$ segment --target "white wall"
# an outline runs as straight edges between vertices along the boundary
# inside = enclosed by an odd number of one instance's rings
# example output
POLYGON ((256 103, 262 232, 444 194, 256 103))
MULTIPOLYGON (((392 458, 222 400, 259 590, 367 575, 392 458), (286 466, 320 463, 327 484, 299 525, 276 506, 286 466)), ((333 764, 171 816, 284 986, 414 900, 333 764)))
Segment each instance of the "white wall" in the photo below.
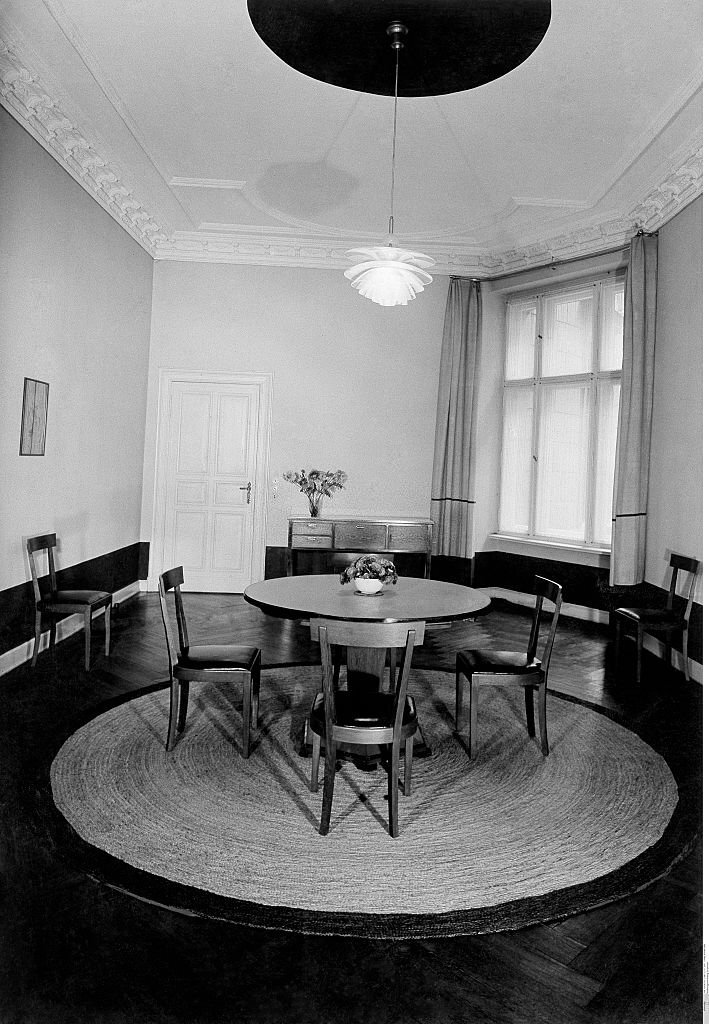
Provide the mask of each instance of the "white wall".
MULTIPOLYGON (((702 282, 702 200, 698 199, 687 207, 661 229, 659 234, 658 309, 649 490, 646 577, 653 584, 668 587, 667 557, 670 550, 702 559, 702 282)), ((701 600, 701 585, 697 595, 701 600)))
POLYGON ((23 537, 56 530, 61 542, 58 564, 64 567, 139 541, 140 509, 152 277, 151 259, 6 112, 0 109, 0 418, 0 590, 22 583, 29 579, 23 537), (46 456, 24 458, 18 455, 24 376, 50 382, 46 456))
POLYGON ((142 536, 147 541, 152 533, 159 371, 166 368, 273 373, 273 412, 269 479, 278 481, 278 497, 269 496, 267 544, 286 544, 288 514, 307 514, 307 502, 294 486, 282 481, 282 472, 294 468, 343 469, 349 476, 347 487, 326 504, 327 512, 429 516, 439 362, 448 278, 439 276, 408 306, 389 308, 374 305, 357 294, 339 271, 166 262, 155 265, 146 444, 142 536))

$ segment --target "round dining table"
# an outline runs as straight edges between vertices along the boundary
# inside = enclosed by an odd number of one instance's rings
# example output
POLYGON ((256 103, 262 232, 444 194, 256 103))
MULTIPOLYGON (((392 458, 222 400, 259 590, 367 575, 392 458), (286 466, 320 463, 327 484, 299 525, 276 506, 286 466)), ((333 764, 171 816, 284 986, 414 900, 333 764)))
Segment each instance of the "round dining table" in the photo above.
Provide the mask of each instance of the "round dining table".
POLYGON ((386 585, 378 595, 364 595, 355 590, 353 583, 341 584, 339 574, 328 574, 279 577, 265 580, 249 585, 244 592, 244 599, 270 615, 289 618, 315 618, 371 622, 404 622, 408 621, 441 622, 474 618, 489 609, 490 599, 485 593, 466 586, 423 578, 399 577, 397 583, 386 585))
MULTIPOLYGON (((271 578, 249 585, 244 592, 245 600, 269 615, 292 619, 326 620, 331 619, 376 623, 406 622, 447 623, 458 620, 473 619, 489 610, 491 600, 485 593, 466 586, 426 578, 398 577, 397 584, 387 584, 377 595, 365 595, 356 591, 353 583, 342 584, 338 573, 271 578)), ((345 651, 349 685, 380 688, 384 681, 386 650, 379 648, 349 648, 345 651)), ((424 738, 422 747, 415 748, 416 756, 426 756, 430 751, 424 738)), ((305 753, 308 729, 306 725, 304 746, 300 752, 305 753)), ((395 655, 392 651, 390 665, 395 655)))

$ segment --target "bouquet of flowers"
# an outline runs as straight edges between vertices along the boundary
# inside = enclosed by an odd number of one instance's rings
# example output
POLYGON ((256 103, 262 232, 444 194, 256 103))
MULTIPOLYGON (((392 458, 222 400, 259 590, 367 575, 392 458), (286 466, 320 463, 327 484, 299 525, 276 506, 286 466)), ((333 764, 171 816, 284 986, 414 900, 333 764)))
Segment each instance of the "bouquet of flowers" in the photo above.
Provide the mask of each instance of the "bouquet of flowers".
POLYGON ((350 564, 340 575, 340 583, 345 584, 357 578, 381 580, 383 584, 397 584, 398 576, 394 564, 390 561, 377 555, 363 555, 350 564))
POLYGON ((333 491, 343 488, 347 480, 347 475, 341 469, 336 471, 313 469, 306 473, 305 469, 288 471, 283 474, 284 480, 296 484, 299 488, 308 498, 311 516, 319 516, 323 497, 332 497, 333 491))

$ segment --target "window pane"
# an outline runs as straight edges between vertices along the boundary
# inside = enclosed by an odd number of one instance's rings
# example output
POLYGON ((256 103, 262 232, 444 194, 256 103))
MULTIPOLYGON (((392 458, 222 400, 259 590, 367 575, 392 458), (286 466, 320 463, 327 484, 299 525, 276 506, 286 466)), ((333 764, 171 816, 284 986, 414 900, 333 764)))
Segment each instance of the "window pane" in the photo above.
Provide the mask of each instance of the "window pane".
POLYGON ((603 282, 601 293, 601 332, 599 350, 599 368, 603 371, 620 370, 622 365, 623 342, 624 302, 624 283, 615 281, 603 282))
POLYGON ((540 388, 538 458, 536 504, 536 534, 573 541, 583 541, 585 537, 590 411, 590 385, 550 386, 540 388))
POLYGON ((544 318, 542 348, 542 376, 555 376, 588 372, 592 370, 593 350, 594 291, 591 286, 580 290, 550 297, 544 300, 544 318))
POLYGON ((620 391, 620 383, 616 381, 601 381, 598 388, 598 403, 596 449, 596 483, 594 503, 594 523, 591 541, 606 545, 611 544, 612 503, 615 457, 620 391))
POLYGON ((502 469, 501 480, 500 521, 499 530, 517 533, 527 533, 529 529, 529 507, 530 503, 533 403, 533 388, 517 387, 504 390, 502 469))
POLYGON ((536 303, 533 299, 508 303, 508 318, 505 375, 506 380, 516 380, 530 378, 534 375, 534 355, 536 328, 536 303))

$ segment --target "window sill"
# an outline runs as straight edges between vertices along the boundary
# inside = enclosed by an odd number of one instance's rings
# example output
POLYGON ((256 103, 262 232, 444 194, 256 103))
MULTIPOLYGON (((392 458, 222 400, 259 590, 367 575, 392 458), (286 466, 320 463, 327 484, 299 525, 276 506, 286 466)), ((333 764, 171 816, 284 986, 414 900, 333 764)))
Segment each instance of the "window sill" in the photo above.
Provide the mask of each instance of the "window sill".
POLYGON ((560 542, 547 541, 499 533, 494 533, 489 535, 483 549, 547 558, 551 560, 604 568, 608 568, 610 563, 610 551, 604 548, 560 542))

